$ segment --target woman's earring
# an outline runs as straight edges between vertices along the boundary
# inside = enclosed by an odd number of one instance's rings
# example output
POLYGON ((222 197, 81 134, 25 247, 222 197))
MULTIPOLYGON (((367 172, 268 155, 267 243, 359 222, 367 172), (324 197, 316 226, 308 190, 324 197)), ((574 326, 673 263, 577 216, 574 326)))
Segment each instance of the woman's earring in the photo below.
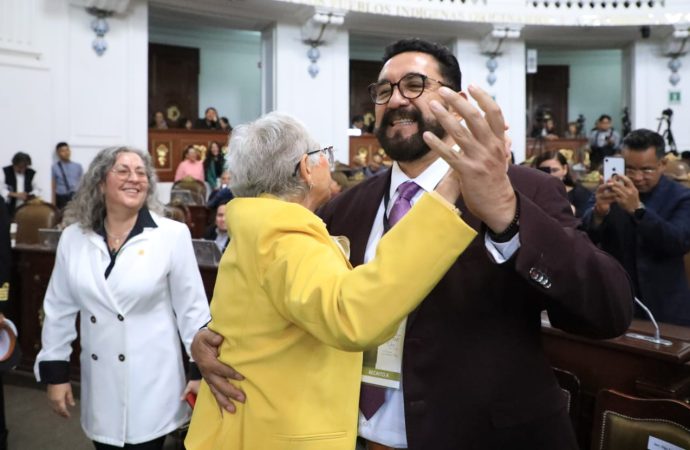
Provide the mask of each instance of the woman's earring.
POLYGON ((309 190, 312 190, 314 186, 315 185, 311 182, 309 182, 308 187, 309 185, 309 190))

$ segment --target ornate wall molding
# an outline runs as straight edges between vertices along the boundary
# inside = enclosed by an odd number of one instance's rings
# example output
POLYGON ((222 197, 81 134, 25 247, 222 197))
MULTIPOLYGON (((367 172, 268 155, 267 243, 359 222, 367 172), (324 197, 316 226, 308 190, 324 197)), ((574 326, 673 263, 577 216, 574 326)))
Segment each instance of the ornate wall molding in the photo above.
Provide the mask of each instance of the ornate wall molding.
POLYGON ((5 55, 11 57, 22 57, 36 60, 40 58, 42 52, 38 47, 36 34, 37 28, 36 5, 36 0, 0 0, 0 55, 5 55))
POLYGON ((690 0, 560 0, 366 0, 277 0, 282 2, 341 9, 346 11, 402 17, 451 21, 494 23, 508 23, 530 25, 589 26, 670 25, 690 21, 690 0))

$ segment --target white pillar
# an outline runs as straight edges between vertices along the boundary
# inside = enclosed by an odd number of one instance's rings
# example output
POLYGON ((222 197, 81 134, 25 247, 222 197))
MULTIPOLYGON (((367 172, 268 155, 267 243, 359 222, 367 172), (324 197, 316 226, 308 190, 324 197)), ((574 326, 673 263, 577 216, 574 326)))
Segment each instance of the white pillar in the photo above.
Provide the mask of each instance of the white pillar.
POLYGON ((479 40, 473 40, 457 39, 454 44, 455 54, 458 59, 462 73, 463 91, 470 84, 476 85, 491 94, 502 109, 506 122, 510 127, 509 134, 512 139, 512 148, 517 164, 525 159, 526 131, 526 85, 525 62, 525 45, 523 41, 505 40, 501 46, 502 54, 496 58, 498 66, 495 72, 497 79, 493 86, 488 84, 487 77, 489 70, 485 67, 489 57, 481 54, 479 40))
POLYGON ((30 153, 44 200, 51 200, 50 168, 54 160, 54 146, 59 141, 68 141, 73 149, 73 160, 88 166, 96 151, 108 146, 127 145, 147 149, 147 98, 148 8, 146 0, 132 0, 126 12, 108 19, 110 30, 105 36, 109 49, 100 57, 90 48, 95 36, 89 25, 94 18, 86 12, 82 2, 43 0, 8 0, 18 7, 6 9, 13 16, 6 18, 6 23, 14 23, 16 33, 4 35, 6 30, 0 31, 0 86, 6 87, 0 91, 0 121, 5 129, 3 146, 0 150, 0 164, 6 165, 17 150, 30 153))
MULTIPOLYGON (((271 53, 265 50, 272 46, 272 57, 270 65, 264 61, 262 68, 272 67, 272 74, 265 74, 263 93, 273 99, 273 109, 293 115, 304 123, 314 138, 323 146, 333 145, 336 150, 336 159, 347 164, 349 152, 349 141, 347 136, 349 100, 349 48, 348 31, 338 29, 333 39, 319 48, 321 56, 318 61, 319 72, 315 79, 311 77, 307 70, 310 64, 307 53, 310 47, 301 42, 300 26, 280 23, 271 30, 264 32, 264 38, 272 36, 271 45, 264 44, 264 55, 271 53)), ((268 110, 272 105, 264 105, 268 110)))
MULTIPOLYGON (((661 117, 662 110, 669 108, 673 109, 672 124, 672 131, 679 151, 690 150, 690 94, 690 56, 681 57, 682 67, 679 72, 681 79, 677 86, 672 86, 669 79, 671 72, 667 65, 670 59, 662 54, 662 44, 658 42, 647 42, 637 41, 630 47, 631 87, 631 98, 632 104, 631 113, 632 129, 647 128, 656 131, 659 123, 657 118, 661 117), (669 104, 669 91, 679 91, 681 95, 681 104, 669 104)), ((665 123, 660 130, 665 131, 665 123)))

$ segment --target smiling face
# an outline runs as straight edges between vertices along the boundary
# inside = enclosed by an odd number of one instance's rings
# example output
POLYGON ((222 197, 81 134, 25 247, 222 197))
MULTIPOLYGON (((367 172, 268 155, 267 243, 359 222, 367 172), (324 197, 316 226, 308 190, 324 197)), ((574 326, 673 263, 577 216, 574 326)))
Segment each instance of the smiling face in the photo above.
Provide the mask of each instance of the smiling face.
MULTIPOLYGON (((430 111, 429 103, 433 98, 444 104, 437 91, 440 85, 432 81, 427 80, 424 92, 417 98, 410 100, 401 95, 397 85, 394 89, 388 104, 375 105, 376 119, 375 125, 377 138, 388 155, 396 161, 411 161, 419 159, 429 152, 429 148, 423 140, 421 135, 426 131, 431 131, 440 138, 444 138, 446 133, 430 111)), ((435 80, 443 81, 438 64, 434 57, 428 54, 419 52, 407 52, 396 55, 387 61, 379 74, 379 81, 386 80, 396 84, 403 76, 413 73, 425 75, 435 80)))
POLYGON ((225 214, 226 206, 227 205, 223 204, 218 206, 216 213, 215 222, 217 229, 223 232, 227 232, 227 226, 225 220, 225 214))
POLYGON ((136 153, 128 152, 118 153, 115 163, 111 169, 107 171, 105 179, 101 184, 101 189, 104 195, 107 210, 118 209, 124 209, 132 211, 139 211, 146 201, 147 193, 149 185, 144 162, 136 153))
POLYGON ((194 162, 196 162, 198 158, 197 157, 197 152, 195 148, 191 147, 186 151, 185 155, 185 159, 194 162))

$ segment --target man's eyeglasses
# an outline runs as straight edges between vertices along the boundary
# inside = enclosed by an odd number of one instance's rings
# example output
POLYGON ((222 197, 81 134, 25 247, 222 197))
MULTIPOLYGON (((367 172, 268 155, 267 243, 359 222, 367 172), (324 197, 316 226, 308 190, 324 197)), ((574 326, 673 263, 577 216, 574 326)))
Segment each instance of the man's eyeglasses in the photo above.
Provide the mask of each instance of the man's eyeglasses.
POLYGON ((400 93, 404 98, 410 99, 415 99, 421 96, 425 89, 427 80, 435 82, 442 86, 451 87, 443 82, 429 77, 425 75, 416 73, 411 73, 404 76, 396 83, 392 83, 387 80, 381 80, 368 86, 368 90, 372 101, 376 104, 382 105, 388 103, 393 93, 394 87, 397 86, 400 93))
POLYGON ((647 177, 652 175, 657 172, 657 168, 644 168, 640 169, 628 167, 625 168, 625 173, 627 177, 635 176, 639 174, 640 174, 644 177, 647 177))
POLYGON ((132 171, 128 168, 124 166, 115 166, 111 171, 118 179, 123 180, 129 180, 130 176, 137 180, 147 179, 147 174, 144 168, 137 168, 132 171))
MULTIPOLYGON (((321 152, 322 152, 327 159, 329 164, 330 169, 333 170, 335 165, 334 155, 333 150, 333 146, 323 148, 306 152, 307 156, 321 152)), ((300 162, 298 162, 295 167, 293 174, 295 177, 298 173, 300 165, 300 162)))

